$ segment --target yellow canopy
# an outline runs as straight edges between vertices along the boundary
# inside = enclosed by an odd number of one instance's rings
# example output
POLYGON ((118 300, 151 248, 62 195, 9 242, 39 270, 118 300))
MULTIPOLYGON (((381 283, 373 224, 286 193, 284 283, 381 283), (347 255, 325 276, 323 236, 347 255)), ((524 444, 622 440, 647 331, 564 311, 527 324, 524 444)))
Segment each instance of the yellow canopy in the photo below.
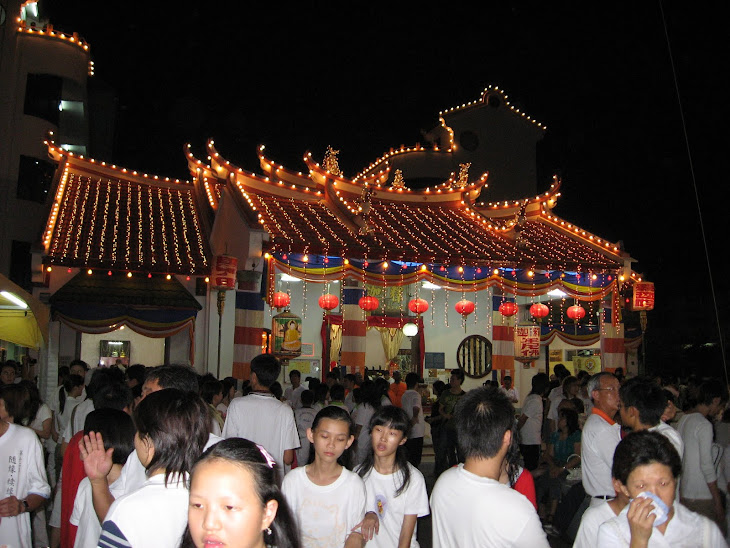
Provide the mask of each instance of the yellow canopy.
POLYGON ((0 339, 22 346, 32 348, 40 348, 44 341, 48 341, 48 324, 51 310, 37 299, 4 276, 0 274, 0 339))

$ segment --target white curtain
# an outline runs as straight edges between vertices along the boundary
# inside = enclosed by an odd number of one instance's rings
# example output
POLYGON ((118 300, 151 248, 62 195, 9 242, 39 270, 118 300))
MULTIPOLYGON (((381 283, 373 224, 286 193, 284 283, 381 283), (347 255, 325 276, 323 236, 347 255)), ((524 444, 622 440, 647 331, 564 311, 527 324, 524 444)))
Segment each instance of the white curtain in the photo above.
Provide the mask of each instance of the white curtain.
POLYGON ((401 328, 374 327, 380 334, 383 347, 387 363, 388 363, 397 356, 400 349, 400 346, 404 335, 401 328))

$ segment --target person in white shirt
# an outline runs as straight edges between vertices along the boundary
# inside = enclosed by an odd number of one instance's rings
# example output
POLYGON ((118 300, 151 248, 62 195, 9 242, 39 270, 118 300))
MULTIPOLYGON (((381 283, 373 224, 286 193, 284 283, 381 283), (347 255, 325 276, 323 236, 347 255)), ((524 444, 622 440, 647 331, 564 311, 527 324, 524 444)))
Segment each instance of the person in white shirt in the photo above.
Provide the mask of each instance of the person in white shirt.
POLYGON ((503 385, 502 390, 507 396, 510 402, 514 404, 517 404, 519 400, 519 394, 517 389, 513 385, 513 380, 511 376, 508 375, 503 377, 503 385))
POLYGON ((656 431, 666 436, 676 449, 681 459, 683 455, 684 446, 679 432, 660 420, 665 410, 667 401, 662 389, 657 383, 649 379, 635 377, 628 380, 621 386, 619 394, 621 403, 620 412, 622 426, 632 431, 649 430, 656 431))
POLYGON ((311 445, 307 437, 307 430, 312 427, 316 413, 312 406, 314 399, 314 393, 309 390, 304 390, 301 395, 301 400, 302 406, 294 411, 295 419, 300 443, 300 447, 296 450, 297 466, 305 466, 309 461, 311 445))
POLYGON ((520 450, 524 460, 525 468, 530 471, 535 470, 539 464, 542 439, 542 432, 544 409, 543 397, 549 386, 548 376, 544 373, 537 373, 532 379, 532 390, 524 400, 521 414, 516 425, 520 435, 520 450))
POLYGON ((417 535, 417 519, 429 514, 428 497, 424 478, 420 471, 411 464, 405 446, 411 421, 405 411, 395 406, 384 406, 376 412, 369 424, 371 435, 371 447, 365 461, 354 470, 365 482, 367 494, 367 513, 362 525, 363 530, 367 529, 366 538, 372 538, 367 545, 376 548, 390 548, 396 546, 418 548, 417 535))
MULTIPOLYGON (((85 425, 85 434, 94 431, 102 435, 105 450, 112 449, 112 465, 106 478, 110 490, 114 496, 118 497, 124 494, 117 481, 129 454, 134 451, 135 426, 129 414, 117 409, 107 408, 94 411, 88 415, 85 425)), ((93 507, 92 490, 90 479, 86 476, 79 484, 69 522, 77 528, 74 544, 74 548, 93 548, 97 546, 97 542, 101 533, 101 524, 93 507)))
POLYGON ((284 399, 291 408, 295 410, 301 407, 301 394, 305 389, 305 387, 301 385, 301 374, 299 370, 294 369, 289 372, 289 375, 291 386, 286 388, 284 392, 284 399))
POLYGON ((422 395, 415 389, 420 381, 420 377, 415 372, 411 372, 406 375, 405 382, 407 389, 403 394, 401 398, 401 406, 409 418, 410 422, 410 429, 405 446, 408 453, 408 460, 414 467, 419 468, 422 456, 424 435, 425 435, 425 419, 422 408, 422 395))
POLYGON ((591 397, 594 405, 583 429, 581 450, 582 482, 585 491, 591 498, 590 506, 598 505, 603 501, 614 498, 615 494, 611 473, 613 453, 621 438, 621 427, 614 419, 620 407, 619 391, 620 387, 618 379, 610 372, 600 372, 591 377, 586 388, 591 397))
POLYGON ((684 454, 682 462, 682 474, 680 482, 681 501, 686 507, 713 520, 724 530, 725 526, 722 499, 718 484, 716 471, 712 456, 713 430, 712 424, 707 417, 714 417, 722 409, 724 396, 722 384, 718 381, 705 381, 697 388, 696 405, 684 414, 678 423, 677 429, 684 443, 684 454))
POLYGON ((459 547, 501 548, 510 546, 519 547, 545 548, 549 545, 535 508, 525 496, 499 481, 504 461, 511 443, 514 430, 514 408, 501 391, 494 387, 485 387, 472 390, 462 397, 455 409, 455 422, 459 448, 466 461, 442 473, 435 484, 431 496, 431 505, 434 548, 459 547))
POLYGON ((670 441, 659 433, 645 430, 628 434, 618 445, 614 455, 613 474, 620 483, 620 488, 631 501, 618 516, 605 522, 600 526, 596 544, 598 548, 630 547, 635 548, 666 548, 678 546, 689 548, 726 548, 727 544, 718 526, 706 517, 691 511, 675 500, 676 484, 682 469, 680 458, 670 441), (656 497, 661 502, 655 502, 651 497, 656 497), (662 502, 665 509, 660 508, 662 502))
POLYGON ((242 437, 264 446, 277 462, 277 469, 281 479, 294 460, 295 450, 300 446, 299 438, 292 408, 274 397, 268 389, 278 378, 281 368, 279 361, 272 354, 261 354, 251 360, 251 385, 253 390, 248 396, 234 399, 229 406, 222 433, 223 438, 242 437))

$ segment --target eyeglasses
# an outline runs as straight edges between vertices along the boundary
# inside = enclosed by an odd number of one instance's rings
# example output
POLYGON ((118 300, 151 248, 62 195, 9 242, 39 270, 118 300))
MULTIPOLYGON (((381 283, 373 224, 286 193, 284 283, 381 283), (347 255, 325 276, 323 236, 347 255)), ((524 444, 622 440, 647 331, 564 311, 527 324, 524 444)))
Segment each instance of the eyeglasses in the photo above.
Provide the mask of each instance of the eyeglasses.
POLYGON ((608 387, 606 388, 597 388, 594 390, 601 391, 617 391, 618 389, 614 387, 608 387))

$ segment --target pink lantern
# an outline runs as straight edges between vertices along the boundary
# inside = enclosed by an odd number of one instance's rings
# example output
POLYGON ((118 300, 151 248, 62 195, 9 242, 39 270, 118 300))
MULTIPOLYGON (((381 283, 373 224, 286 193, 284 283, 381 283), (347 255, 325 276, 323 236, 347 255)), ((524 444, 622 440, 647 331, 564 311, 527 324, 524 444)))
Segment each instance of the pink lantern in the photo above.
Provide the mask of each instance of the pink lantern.
POLYGON ((574 305, 567 308, 567 313, 568 317, 576 322, 583 318, 586 314, 586 310, 582 307, 578 305, 574 305))
POLYGON ((362 310, 370 312, 376 310, 379 306, 379 300, 375 297, 368 296, 359 298, 358 305, 362 310))
POLYGON ((410 311, 416 314, 421 314, 427 311, 429 307, 428 301, 418 298, 420 299, 413 299, 409 301, 408 306, 410 311))
POLYGON ((498 311, 504 316, 509 317, 515 315, 518 311, 518 306, 515 302, 507 301, 500 304, 498 311))
POLYGON ((336 308, 339 304, 339 299, 337 296, 330 294, 324 294, 319 297, 318 303, 321 308, 328 311, 336 308))
POLYGON ((279 309, 284 308, 288 306, 290 302, 290 297, 287 293, 283 292, 275 292, 272 299, 272 304, 275 308, 279 309))
POLYGON ((529 311, 532 317, 539 319, 546 317, 549 313, 549 308, 545 305, 541 303, 535 303, 530 307, 529 311))
POLYGON ((463 299, 455 304, 455 310, 460 314, 465 317, 474 312, 475 307, 475 303, 467 299, 463 299))

